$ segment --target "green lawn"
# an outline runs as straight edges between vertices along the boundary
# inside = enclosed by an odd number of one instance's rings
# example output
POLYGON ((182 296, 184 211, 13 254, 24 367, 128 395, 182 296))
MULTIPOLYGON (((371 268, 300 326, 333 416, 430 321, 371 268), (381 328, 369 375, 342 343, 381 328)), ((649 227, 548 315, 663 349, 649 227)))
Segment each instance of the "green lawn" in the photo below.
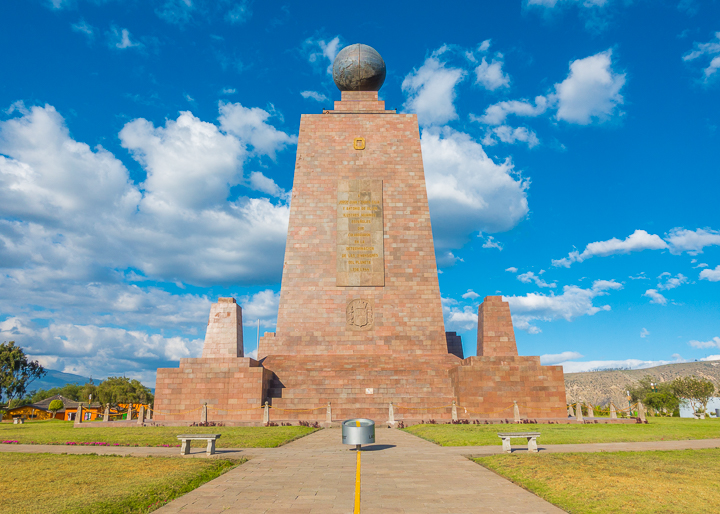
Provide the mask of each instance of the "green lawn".
POLYGON ((244 461, 232 461, 221 459, 144 458, 89 455, 71 455, 0 453, 0 468, 2 472, 2 500, 0 504, 0 513, 18 514, 23 513, 83 513, 124 514, 149 512, 213 479, 244 461))
POLYGON ((542 434, 538 439, 538 444, 560 444, 679 440, 720 438, 720 420, 713 419, 699 420, 680 418, 654 418, 648 418, 648 424, 602 424, 566 424, 550 425, 546 424, 492 425, 415 425, 405 429, 408 432, 443 446, 467 446, 500 445, 501 441, 496 433, 503 432, 537 431, 542 434))
MULTIPOLYGON (((73 422, 57 421, 38 421, 17 425, 6 423, 0 424, 0 442, 11 440, 15 440, 23 444, 64 444, 68 442, 100 442, 119 445, 142 446, 179 445, 177 434, 194 433, 218 433, 223 435, 217 441, 216 446, 221 448, 242 447, 276 447, 316 431, 312 428, 299 426, 281 427, 125 427, 112 428, 97 426, 74 428, 73 422)), ((203 441, 193 443, 193 446, 201 447, 207 444, 203 441)))
POLYGON ((473 459, 478 463, 511 480, 572 514, 607 513, 684 513, 691 514, 716 511, 720 490, 720 449, 700 450, 596 453, 562 453, 498 455, 473 459))

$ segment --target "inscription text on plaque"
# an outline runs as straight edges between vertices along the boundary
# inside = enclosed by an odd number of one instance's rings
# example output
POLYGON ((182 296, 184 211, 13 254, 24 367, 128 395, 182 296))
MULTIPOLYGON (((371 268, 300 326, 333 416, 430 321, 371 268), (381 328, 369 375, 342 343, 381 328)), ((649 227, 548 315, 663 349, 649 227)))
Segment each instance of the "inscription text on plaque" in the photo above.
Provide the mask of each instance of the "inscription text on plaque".
POLYGON ((337 286, 384 286, 385 271, 384 266, 382 180, 375 179, 338 180, 337 228, 337 286))

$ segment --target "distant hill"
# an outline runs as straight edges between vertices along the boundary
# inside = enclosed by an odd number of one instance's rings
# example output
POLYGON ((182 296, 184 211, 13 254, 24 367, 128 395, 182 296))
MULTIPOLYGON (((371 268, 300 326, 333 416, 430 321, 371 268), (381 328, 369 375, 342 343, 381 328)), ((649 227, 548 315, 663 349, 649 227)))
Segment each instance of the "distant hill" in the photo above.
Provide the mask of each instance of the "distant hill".
MULTIPOLYGON (((89 377, 66 373, 55 370, 46 369, 47 374, 43 377, 34 381, 29 385, 28 390, 46 390, 57 387, 61 387, 69 383, 85 384, 91 381, 89 377)), ((92 379, 92 381, 95 385, 99 384, 103 379, 92 379)))
POLYGON ((632 370, 604 371, 573 373, 565 373, 566 397, 568 402, 585 401, 597 405, 605 405, 611 401, 617 406, 627 406, 627 386, 637 384, 639 380, 648 375, 652 376, 658 383, 669 382, 678 377, 693 375, 711 380, 720 390, 720 362, 707 361, 671 364, 651 368, 632 370))

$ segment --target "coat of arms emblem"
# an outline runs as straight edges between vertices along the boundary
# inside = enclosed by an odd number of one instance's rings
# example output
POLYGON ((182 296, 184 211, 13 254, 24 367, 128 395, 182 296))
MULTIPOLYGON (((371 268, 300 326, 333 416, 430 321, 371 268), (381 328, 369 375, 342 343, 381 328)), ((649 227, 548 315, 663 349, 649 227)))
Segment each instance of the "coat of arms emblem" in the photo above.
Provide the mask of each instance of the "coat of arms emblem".
POLYGON ((348 303, 346 310, 346 317, 347 327, 353 330, 366 330, 372 328, 374 324, 373 310, 370 302, 362 299, 354 299, 348 303))

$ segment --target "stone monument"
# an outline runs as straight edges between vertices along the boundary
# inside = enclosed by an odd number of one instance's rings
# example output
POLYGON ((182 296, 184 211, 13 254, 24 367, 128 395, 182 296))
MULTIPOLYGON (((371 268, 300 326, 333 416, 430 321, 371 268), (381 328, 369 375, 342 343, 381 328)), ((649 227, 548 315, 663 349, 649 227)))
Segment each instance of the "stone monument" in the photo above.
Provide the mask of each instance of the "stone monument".
POLYGON ((180 369, 159 369, 156 390, 157 421, 197 420, 199 414, 193 412, 207 402, 212 421, 259 421, 263 404, 268 401, 275 419, 324 420, 329 401, 334 420, 354 417, 383 418, 392 402, 396 419, 450 419, 454 401, 462 418, 513 418, 515 401, 528 418, 566 418, 565 389, 561 366, 540 366, 539 357, 518 356, 508 304, 499 296, 488 296, 479 308, 477 356, 464 359, 460 337, 453 332, 445 333, 424 173, 417 116, 388 110, 377 94, 385 78, 385 63, 375 50, 365 45, 352 45, 340 51, 333 66, 333 76, 342 96, 332 110, 301 116, 289 225, 276 333, 266 333, 259 341, 258 360, 243 358, 241 308, 225 297, 212 307, 202 359, 181 359, 180 369))

